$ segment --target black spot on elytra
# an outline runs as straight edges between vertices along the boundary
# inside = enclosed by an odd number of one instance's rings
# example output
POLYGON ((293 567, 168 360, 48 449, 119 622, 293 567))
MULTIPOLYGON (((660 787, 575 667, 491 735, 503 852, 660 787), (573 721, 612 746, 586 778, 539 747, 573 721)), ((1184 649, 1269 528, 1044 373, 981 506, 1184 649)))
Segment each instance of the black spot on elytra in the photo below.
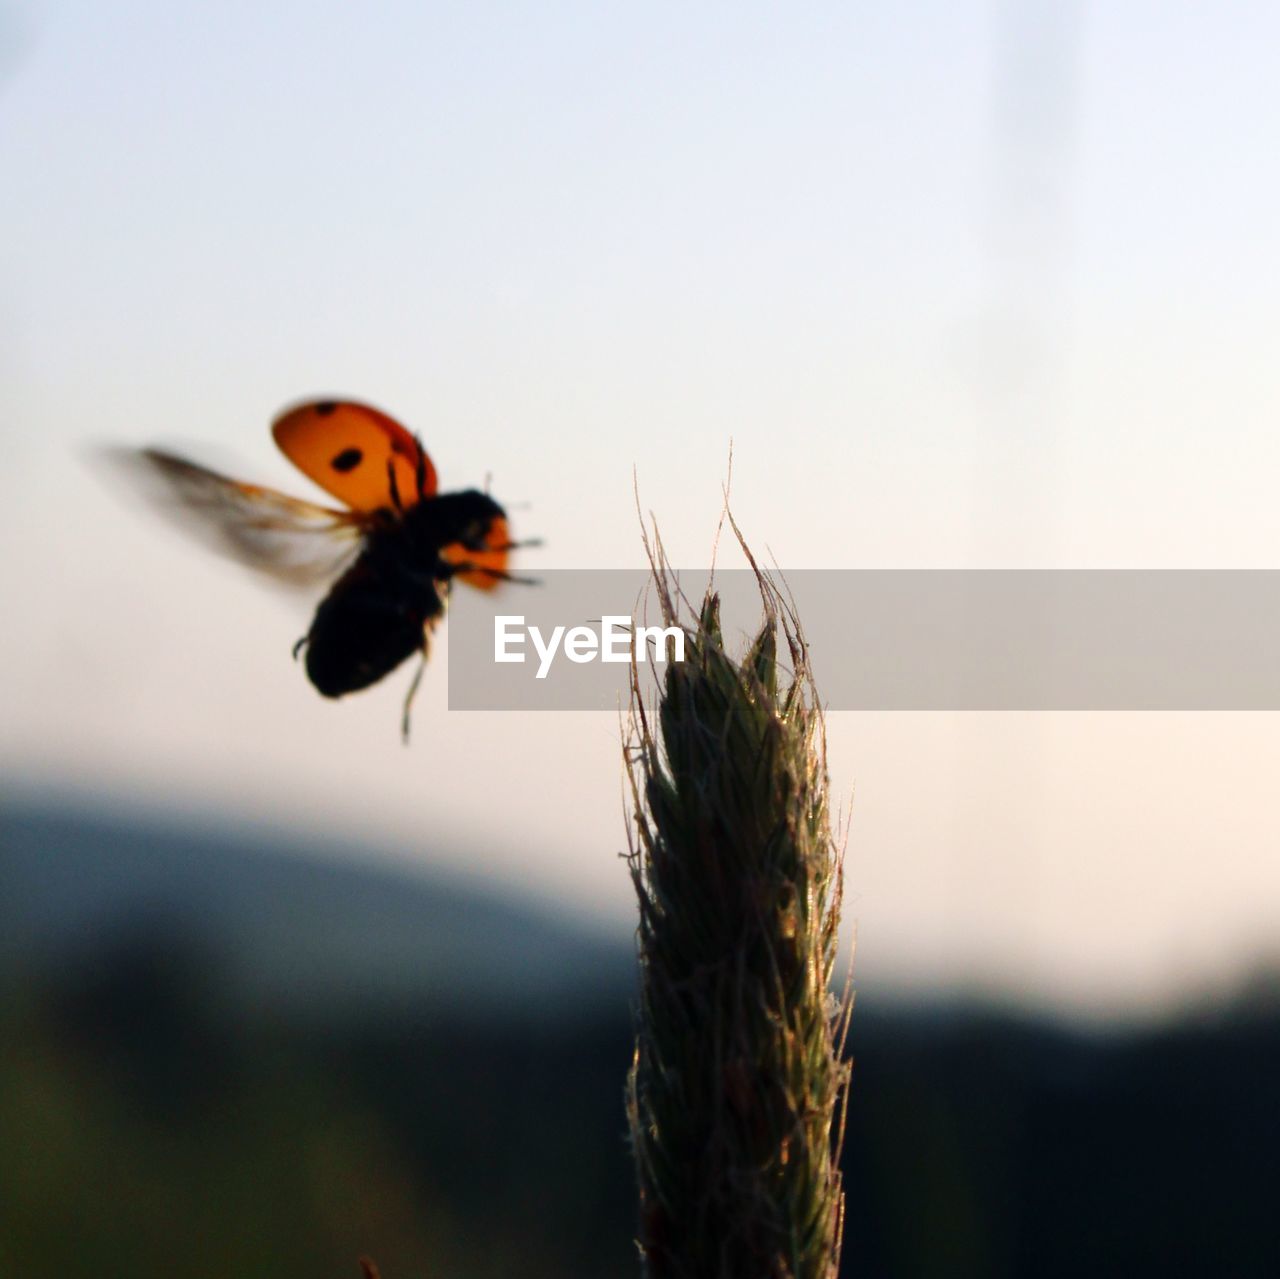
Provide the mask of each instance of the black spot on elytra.
POLYGON ((342 451, 332 458, 330 464, 335 470, 341 473, 348 473, 361 463, 363 456, 363 451, 357 448, 351 447, 342 451))
POLYGON ((332 414, 337 410, 338 404, 334 401, 317 402, 314 406, 314 411, 321 416, 328 416, 332 414))

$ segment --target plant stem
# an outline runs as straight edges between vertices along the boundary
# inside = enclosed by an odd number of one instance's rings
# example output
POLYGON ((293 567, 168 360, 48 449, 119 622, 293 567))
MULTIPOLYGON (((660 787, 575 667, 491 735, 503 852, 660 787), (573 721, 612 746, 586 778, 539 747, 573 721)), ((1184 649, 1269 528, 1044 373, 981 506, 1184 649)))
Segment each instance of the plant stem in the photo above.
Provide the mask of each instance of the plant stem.
POLYGON ((629 773, 634 804, 630 864, 639 902, 640 990, 628 1103, 640 1195, 639 1243, 648 1279, 835 1279, 844 1204, 838 1160, 849 1071, 842 1052, 852 999, 829 994, 838 934, 842 858, 830 832, 824 726, 797 617, 771 579, 756 568, 764 610, 763 625, 740 662, 725 653, 717 596, 709 591, 691 625, 659 543, 650 560, 665 625, 685 626, 685 661, 667 666, 654 725, 646 714, 637 671, 633 670, 629 773))

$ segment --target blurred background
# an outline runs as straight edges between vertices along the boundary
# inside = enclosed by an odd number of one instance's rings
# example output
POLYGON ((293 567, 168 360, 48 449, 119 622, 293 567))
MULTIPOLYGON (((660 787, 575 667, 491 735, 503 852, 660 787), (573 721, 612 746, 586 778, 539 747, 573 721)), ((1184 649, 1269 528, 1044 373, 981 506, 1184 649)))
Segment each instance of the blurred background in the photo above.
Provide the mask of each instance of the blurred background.
MULTIPOLYGON (((447 633, 427 671, 407 751, 397 731, 408 671, 339 704, 318 698, 289 656, 316 600, 278 595, 172 532, 93 461, 101 445, 164 443, 244 478, 316 497, 270 443, 268 422, 289 401, 336 394, 374 401, 421 434, 448 489, 485 483, 541 547, 521 567, 635 567, 643 562, 632 480, 678 565, 709 565, 732 438, 734 512, 750 541, 785 567, 1276 568, 1280 395, 1280 94, 1274 73, 1280 11, 1269 5, 1018 3, 601 6, 77 3, 1 3, 0 16, 0 423, 6 451, 0 512, 0 1274, 354 1275, 359 1252, 378 1256, 385 1275, 635 1274, 623 1105, 633 979, 619 724, 613 715, 449 713, 447 633)), ((831 781, 850 818, 845 917, 857 947, 846 1269, 859 1275, 1276 1274, 1280 1250, 1269 1216, 1280 1166, 1280 1112, 1266 1089, 1279 1063, 1280 806, 1275 803, 1276 715, 832 715, 831 781)))

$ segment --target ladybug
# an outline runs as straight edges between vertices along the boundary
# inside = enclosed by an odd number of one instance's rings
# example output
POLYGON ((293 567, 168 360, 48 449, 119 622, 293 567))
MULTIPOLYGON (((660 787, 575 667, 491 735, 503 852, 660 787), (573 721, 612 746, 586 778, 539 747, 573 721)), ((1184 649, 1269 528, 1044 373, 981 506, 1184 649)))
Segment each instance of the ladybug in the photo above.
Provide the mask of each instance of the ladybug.
POLYGON ((284 582, 299 585, 330 582, 306 634, 295 644, 294 655, 304 652, 307 677, 322 695, 334 699, 376 684, 416 653, 423 656, 403 705, 402 734, 408 741, 410 710, 428 652, 431 632, 442 621, 454 580, 487 592, 505 581, 522 581, 507 570, 512 542, 505 511, 490 495, 476 490, 439 494, 436 469, 419 439, 393 418, 370 405, 348 400, 318 400, 292 406, 275 419, 271 430, 278 447, 299 470, 343 504, 341 509, 318 505, 272 489, 236 480, 163 450, 148 447, 133 455, 164 482, 164 490, 222 551, 284 582))

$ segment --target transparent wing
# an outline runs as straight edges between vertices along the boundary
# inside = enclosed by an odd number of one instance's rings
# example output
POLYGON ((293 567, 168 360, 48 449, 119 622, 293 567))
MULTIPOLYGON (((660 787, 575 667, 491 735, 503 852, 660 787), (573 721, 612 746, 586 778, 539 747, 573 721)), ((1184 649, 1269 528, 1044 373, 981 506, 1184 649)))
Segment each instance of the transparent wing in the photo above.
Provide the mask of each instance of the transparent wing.
POLYGON ((287 585, 305 587, 333 579, 358 551, 363 527, 362 517, 355 512, 323 507, 265 487, 238 481, 160 449, 120 450, 113 455, 132 472, 151 502, 206 545, 287 585))

